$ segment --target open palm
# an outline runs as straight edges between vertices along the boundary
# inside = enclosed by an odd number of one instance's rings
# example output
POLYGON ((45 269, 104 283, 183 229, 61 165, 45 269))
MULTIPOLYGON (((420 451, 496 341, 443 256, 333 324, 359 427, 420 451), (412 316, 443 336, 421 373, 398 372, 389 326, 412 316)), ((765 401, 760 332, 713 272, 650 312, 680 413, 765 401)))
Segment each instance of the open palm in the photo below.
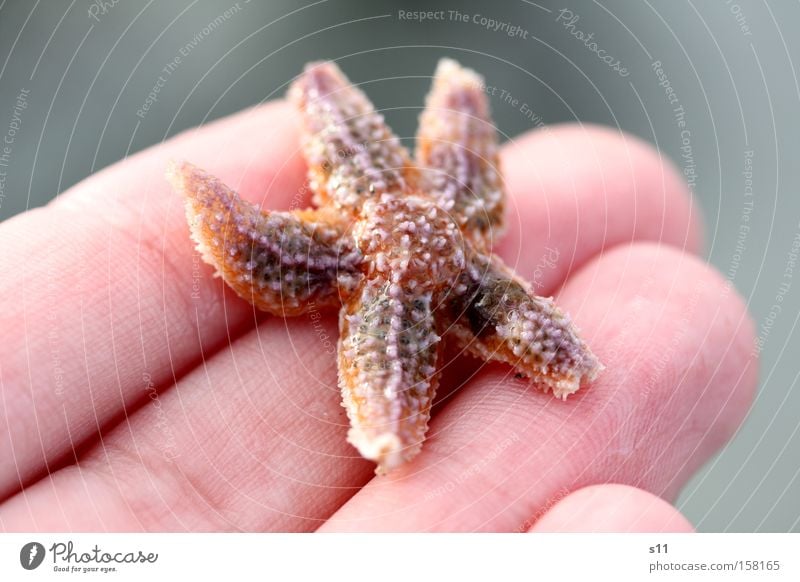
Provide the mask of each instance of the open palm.
POLYGON ((724 279, 691 254, 701 247, 700 217, 677 174, 641 141, 613 130, 577 125, 554 126, 528 134, 503 148, 502 159, 509 196, 508 233, 495 250, 542 295, 556 294, 606 368, 599 380, 564 403, 541 393, 501 364, 478 365, 455 354, 447 362, 425 449, 411 463, 383 478, 346 443, 347 421, 336 384, 335 315, 323 312, 286 320, 260 314, 211 276, 189 239, 182 202, 163 178, 168 159, 190 159, 238 190, 245 199, 274 208, 295 208, 307 205, 295 113, 285 102, 274 102, 188 132, 101 171, 48 204, 0 224, 0 527, 5 530, 387 530, 688 529, 679 514, 653 495, 672 499, 692 473, 735 432, 749 405, 758 372, 751 354, 753 327, 742 302, 724 279))

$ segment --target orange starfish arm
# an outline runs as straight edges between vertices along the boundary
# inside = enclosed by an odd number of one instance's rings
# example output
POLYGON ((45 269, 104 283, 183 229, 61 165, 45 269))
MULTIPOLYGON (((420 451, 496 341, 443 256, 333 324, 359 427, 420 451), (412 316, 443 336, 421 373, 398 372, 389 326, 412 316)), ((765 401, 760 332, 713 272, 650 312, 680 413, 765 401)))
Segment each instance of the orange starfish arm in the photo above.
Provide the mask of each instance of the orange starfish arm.
POLYGON ((304 151, 309 167, 309 179, 316 194, 315 203, 319 205, 328 204, 356 213, 365 199, 376 197, 386 192, 396 193, 411 190, 414 177, 408 153, 363 93, 351 84, 334 63, 326 62, 309 64, 303 74, 292 85, 289 94, 303 116, 305 131, 303 141, 304 151))
POLYGON ((354 237, 370 268, 363 286, 344 307, 340 320, 339 375, 344 404, 351 421, 349 440, 364 456, 377 462, 379 473, 386 472, 417 455, 423 442, 438 381, 438 362, 440 347, 436 310, 450 283, 464 266, 458 227, 447 214, 425 198, 409 196, 381 201, 368 200, 363 207, 365 218, 354 228, 354 237))
POLYGON ((565 398, 579 389, 582 383, 594 380, 603 367, 581 338, 569 317, 558 309, 550 298, 536 296, 527 284, 520 280, 494 255, 490 259, 476 254, 459 282, 460 290, 465 289, 463 295, 452 303, 454 321, 449 330, 460 346, 476 357, 509 363, 518 372, 539 384, 545 391, 552 390, 555 396, 565 398))
POLYGON ((497 133, 491 120, 482 77, 452 60, 444 59, 439 62, 434 78, 433 87, 426 100, 426 107, 420 118, 416 155, 418 165, 425 170, 422 174, 425 188, 438 204, 455 216, 464 231, 474 242, 488 245, 490 237, 496 237, 502 228, 504 207, 504 191, 499 169, 497 133))
POLYGON ((173 165, 168 176, 174 187, 185 196, 187 217, 193 237, 202 256, 237 294, 262 310, 279 315, 298 315, 311 309, 338 305, 356 286, 361 277, 359 269, 361 256, 344 233, 346 225, 336 213, 330 211, 270 212, 261 210, 243 200, 219 180, 188 163, 173 165))
POLYGON ((431 293, 414 294, 413 300, 403 289, 395 290, 395 284, 372 278, 363 287, 360 293, 347 303, 340 317, 339 382, 345 408, 351 423, 348 439, 359 451, 362 456, 377 463, 376 473, 383 474, 412 458, 419 452, 427 430, 431 406, 438 382, 437 366, 440 350, 440 339, 434 328, 435 323, 431 313, 431 293))

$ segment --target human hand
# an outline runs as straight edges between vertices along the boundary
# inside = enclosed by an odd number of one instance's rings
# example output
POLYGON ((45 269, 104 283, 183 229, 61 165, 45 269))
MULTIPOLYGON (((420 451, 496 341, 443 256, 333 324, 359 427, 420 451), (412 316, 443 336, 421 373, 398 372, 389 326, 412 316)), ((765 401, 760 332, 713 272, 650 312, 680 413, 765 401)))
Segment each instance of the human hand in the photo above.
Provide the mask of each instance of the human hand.
POLYGON ((0 523, 5 530, 368 530, 685 529, 690 526, 670 508, 645 490, 671 500, 699 465, 730 437, 746 412, 757 379, 751 354, 753 326, 741 301, 721 277, 693 255, 701 245, 699 216, 678 176, 647 145, 613 130, 582 126, 554 126, 526 135, 505 147, 502 161, 510 197, 507 234, 495 250, 542 295, 558 293, 558 304, 571 314, 606 369, 599 379, 564 403, 542 394, 498 363, 480 366, 457 359, 446 367, 427 444, 415 461, 380 479, 345 441, 347 422, 336 385, 334 317, 327 315, 283 319, 264 316, 225 289, 192 249, 181 200, 163 179, 168 159, 187 159, 215 174, 250 200, 274 208, 305 207, 295 112, 282 102, 259 107, 180 136, 110 167, 71 189, 49 205, 0 224, 2 325, 0 461, 0 523), (640 489, 604 485, 572 493, 587 485, 622 482, 640 489))

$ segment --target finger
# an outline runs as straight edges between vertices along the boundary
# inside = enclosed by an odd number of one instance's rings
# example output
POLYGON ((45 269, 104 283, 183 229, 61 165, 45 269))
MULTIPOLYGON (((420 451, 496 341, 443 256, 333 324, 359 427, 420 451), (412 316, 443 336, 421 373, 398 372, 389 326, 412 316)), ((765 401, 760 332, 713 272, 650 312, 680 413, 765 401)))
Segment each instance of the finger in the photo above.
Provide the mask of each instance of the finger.
POLYGON ((48 206, 20 215, 0 225, 0 269, 11 276, 0 278, 0 328, 2 351, 0 429, 0 499, 56 464, 101 427, 146 396, 144 375, 158 386, 170 383, 197 362, 203 352, 209 353, 253 323, 253 309, 238 300, 225 302, 220 281, 212 279, 189 240, 182 198, 173 192, 163 176, 170 158, 186 158, 212 171, 250 200, 276 207, 305 206, 307 199, 291 201, 301 191, 304 166, 297 150, 294 111, 281 103, 256 108, 177 137, 108 168, 63 194, 48 206))
POLYGON ((756 382, 756 365, 751 356, 753 326, 740 299, 718 275, 695 258, 663 246, 637 244, 609 251, 568 280, 557 302, 572 313, 585 338, 606 369, 595 382, 564 403, 537 392, 530 384, 513 379, 506 368, 488 364, 467 389, 461 390, 433 421, 427 444, 416 461, 384 480, 373 480, 328 522, 324 529, 417 530, 514 530, 561 491, 611 481, 633 485, 670 499, 697 467, 729 438, 745 413, 756 382))
POLYGON ((606 484, 585 487, 567 495, 537 519, 528 532, 610 532, 673 533, 694 532, 692 525, 677 509, 661 498, 641 489, 620 484, 606 484))
POLYGON ((447 211, 481 244, 492 243, 485 237, 494 228, 501 227, 504 211, 503 185, 498 170, 498 139, 497 132, 490 119, 487 96, 482 88, 485 84, 482 78, 473 71, 462 67, 452 59, 442 59, 437 66, 432 88, 426 99, 425 109, 420 117, 420 123, 416 139, 417 143, 416 159, 419 167, 429 170, 422 174, 438 204, 447 211))
POLYGON ((159 395, 151 390, 149 403, 108 434, 75 465, 61 470, 0 505, 0 523, 6 531, 176 531, 263 530, 306 531, 315 529, 374 474, 374 465, 362 459, 346 441, 347 421, 336 384, 335 343, 336 319, 313 313, 285 321, 267 321, 179 380, 175 388, 159 395))
POLYGON ((507 218, 507 230, 495 249, 518 275, 532 283, 537 293, 549 295, 570 273, 575 271, 602 250, 635 241, 656 241, 694 252, 700 249, 702 242, 701 216, 679 175, 652 147, 637 138, 609 128, 587 125, 570 124, 548 127, 526 134, 506 148, 502 160, 502 168, 511 197, 507 218))
MULTIPOLYGON (((210 440, 218 439, 220 434, 227 435, 225 439, 233 439, 239 434, 237 426, 206 426, 202 420, 198 420, 193 426, 199 438, 209 434, 213 435, 210 440)), ((108 465, 114 467, 119 462, 123 463, 136 454, 130 452, 133 448, 135 452, 136 442, 130 438, 120 438, 119 450, 114 450, 109 453, 108 465)), ((200 410, 215 408, 217 404, 217 394, 208 389, 208 383, 183 383, 184 391, 199 390, 202 394, 203 406, 199 407, 200 410)), ((647 185, 642 177, 635 189, 632 185, 628 192, 628 202, 620 192, 615 200, 617 204, 627 204, 641 189, 651 192, 657 190, 662 179, 658 172, 652 172, 653 184, 647 185)), ((684 214, 680 217, 659 219, 669 226, 665 228, 665 238, 676 241, 680 236, 669 229, 673 228, 679 231, 688 229, 687 224, 691 222, 688 214, 684 214)), ((538 194, 536 190, 532 188, 531 183, 525 176, 517 176, 519 182, 511 184, 511 192, 519 192, 519 197, 531 201, 535 206, 538 194)), ((608 236, 626 240, 629 235, 614 233, 605 233, 598 231, 594 231, 600 237, 593 239, 587 238, 582 241, 588 247, 596 250, 602 248, 608 236)), ((526 231, 532 233, 545 226, 549 218, 543 213, 530 212, 530 217, 533 221, 533 228, 526 231)), ((241 359, 240 367, 246 369, 257 369, 264 364, 257 355, 245 356, 241 359), (256 363, 249 362, 250 358, 256 358, 256 363)), ((365 475, 357 470, 351 473, 347 473, 350 485, 357 488, 363 481, 365 475)), ((612 153, 615 148, 627 147, 622 141, 613 146, 608 143, 603 151, 613 159, 621 159, 625 157, 612 153)), ((174 483, 166 482, 178 491, 172 494, 179 497, 185 493, 186 489, 184 482, 177 478, 174 483)), ((236 449, 226 452, 232 459, 244 456, 246 462, 249 457, 248 451, 236 449)), ((287 320, 285 324, 291 330, 297 329, 293 325, 309 327, 308 321, 287 320)), ((236 510, 246 513, 254 509, 245 501, 233 505, 236 510)), ((639 157, 631 156, 637 163, 646 165, 649 159, 654 158, 653 154, 643 155, 639 157)), ((157 441, 164 439, 159 435, 160 423, 156 423, 151 429, 153 434, 150 438, 157 441)), ((261 406, 248 407, 249 411, 271 409, 272 403, 265 403, 261 406)), ((664 194, 675 197, 686 196, 683 189, 678 189, 664 194)), ((287 414, 287 422, 303 422, 293 420, 301 408, 293 410, 293 414, 287 414)), ((220 364, 219 378, 223 378, 225 373, 230 371, 230 367, 220 364)), ((140 390, 147 398, 149 382, 142 382, 140 390)), ((272 473, 268 470, 260 471, 256 467, 255 472, 264 479, 272 473)), ((217 364, 210 361, 205 364, 210 374, 214 372, 217 364)), ((341 414, 342 410, 337 405, 333 405, 328 412, 332 414, 341 414)), ((330 386, 335 388, 335 380, 326 381, 320 380, 320 386, 330 386)), ((222 470, 224 479, 229 479, 235 483, 235 475, 222 470)), ((48 502, 44 501, 36 503, 36 507, 47 508, 52 507, 48 502)), ((682 205, 677 205, 665 210, 666 215, 676 210, 682 205)), ((445 375, 453 373, 455 366, 451 365, 445 369, 445 375)), ((620 223, 620 228, 632 228, 636 225, 628 223, 620 223)), ((540 250, 530 245, 529 249, 532 255, 537 254, 540 250)), ((312 497, 300 495, 296 498, 301 502, 312 497)), ((297 466, 304 466, 305 461, 301 454, 297 466)), ((169 521, 170 516, 165 516, 165 523, 174 525, 174 522, 169 521)), ((177 414, 184 414, 178 407, 178 412, 170 412, 171 417, 177 414)), ((582 202, 592 207, 591 199, 587 199, 582 202)), ((651 166, 660 170, 660 166, 650 161, 651 166)), ((319 349, 309 350, 309 354, 317 354, 319 349)), ((559 247, 562 243, 554 239, 553 244, 559 247)), ((319 354, 321 358, 334 359, 324 354, 319 354)), ((349 454, 354 455, 355 451, 345 447, 349 454)), ((70 471, 71 478, 76 478, 76 472, 70 471)), ((303 514, 302 506, 296 509, 298 513, 303 514)), ((599 195, 603 195, 602 190, 594 190, 599 195)), ((551 276, 549 279, 551 288, 554 284, 551 276)), ((648 231, 639 229, 640 235, 648 231)), ((255 429, 249 426, 245 429, 250 431, 255 429)), ((581 135, 577 138, 582 141, 585 137, 581 135)), ((153 499, 153 497, 145 495, 145 499, 153 499)), ((608 166, 613 168, 613 164, 609 161, 608 166)), ((582 215, 580 211, 573 216, 582 215)), ((334 502, 332 511, 337 507, 334 502)), ((315 323, 312 321, 310 326, 314 327, 315 323)), ((232 306, 227 306, 229 313, 232 306)), ((571 131, 568 127, 563 131, 571 131)), ((313 452, 313 445, 309 445, 313 452)), ((540 132, 536 135, 545 135, 540 132)), ((260 376, 254 380, 259 381, 260 376)), ((169 497, 165 491, 164 496, 169 497)), ((532 140, 533 145, 537 140, 532 140)), ((291 360, 286 365, 291 365, 291 360)), ((163 526, 168 529, 168 524, 163 526)), ((283 321, 279 325, 284 326, 283 321)), ((51 497, 48 501, 54 501, 51 497)), ((554 237, 559 233, 554 233, 554 237)), ((186 459, 190 458, 187 454, 186 459)), ((552 194, 551 190, 548 195, 552 194)))

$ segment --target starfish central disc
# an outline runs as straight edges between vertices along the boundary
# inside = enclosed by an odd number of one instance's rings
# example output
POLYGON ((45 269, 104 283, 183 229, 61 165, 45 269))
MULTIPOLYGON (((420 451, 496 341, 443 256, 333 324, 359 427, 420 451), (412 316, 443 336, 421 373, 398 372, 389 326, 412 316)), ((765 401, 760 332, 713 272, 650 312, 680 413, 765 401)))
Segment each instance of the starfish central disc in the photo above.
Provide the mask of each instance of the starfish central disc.
POLYGON ((363 218, 354 229, 354 237, 361 252, 367 258, 372 272, 368 275, 387 276, 394 285, 401 285, 409 291, 416 289, 432 290, 453 282, 465 266, 464 241, 457 223, 444 211, 429 199, 417 196, 401 198, 385 195, 379 200, 369 200, 362 206, 363 218))

